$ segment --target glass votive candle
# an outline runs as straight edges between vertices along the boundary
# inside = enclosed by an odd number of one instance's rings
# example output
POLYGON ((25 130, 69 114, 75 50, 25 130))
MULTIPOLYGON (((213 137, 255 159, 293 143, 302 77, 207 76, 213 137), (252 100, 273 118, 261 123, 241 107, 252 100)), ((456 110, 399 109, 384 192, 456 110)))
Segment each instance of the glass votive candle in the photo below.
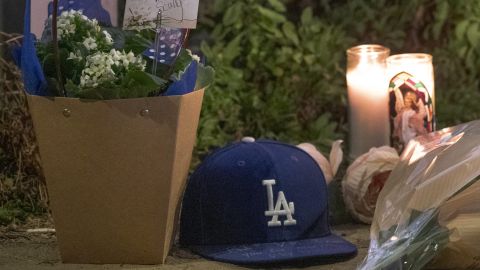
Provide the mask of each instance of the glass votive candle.
POLYGON ((387 74, 389 82, 389 108, 392 144, 397 150, 401 151, 410 140, 417 136, 431 132, 435 130, 435 103, 434 80, 434 74, 431 55, 420 53, 411 53, 405 54, 393 55, 387 58, 387 74))
POLYGON ((367 152, 373 147, 378 147, 386 145, 390 145, 390 132, 388 112, 388 83, 386 75, 386 60, 390 53, 390 49, 380 45, 370 44, 353 47, 347 50, 347 79, 348 93, 349 125, 349 154, 350 158, 355 158, 367 152))

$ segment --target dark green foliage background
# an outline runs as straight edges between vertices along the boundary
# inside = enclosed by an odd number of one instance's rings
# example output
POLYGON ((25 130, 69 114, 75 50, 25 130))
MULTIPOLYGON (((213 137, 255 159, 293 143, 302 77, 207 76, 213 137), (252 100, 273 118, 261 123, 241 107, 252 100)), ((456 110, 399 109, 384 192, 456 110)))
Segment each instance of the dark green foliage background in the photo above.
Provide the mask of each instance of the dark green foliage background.
MULTIPOLYGON (((390 47, 392 54, 417 52, 433 54, 435 73, 435 88, 438 129, 480 118, 480 1, 433 0, 214 0, 201 2, 200 25, 192 37, 192 46, 202 40, 198 50, 203 53, 216 70, 216 82, 206 93, 199 129, 196 150, 194 154, 194 167, 212 149, 247 136, 275 139, 291 143, 312 142, 326 155, 333 140, 348 138, 347 93, 345 77, 346 51, 349 47, 367 43, 375 43, 390 47)), ((329 188, 331 223, 343 223, 351 221, 349 215, 345 212, 339 181, 351 160, 345 160, 335 181, 329 188)), ((348 154, 348 140, 343 150, 348 154)))
POLYGON ((215 0, 201 2, 201 27, 194 32, 193 40, 203 39, 200 49, 216 70, 216 82, 206 93, 200 126, 196 153, 201 157, 211 149, 246 136, 251 136, 276 139, 292 143, 308 141, 314 143, 324 152, 328 151, 331 141, 335 139, 345 139, 348 133, 346 84, 345 80, 346 48, 364 43, 379 43, 391 48, 392 53, 421 52, 432 54, 434 59, 438 124, 440 128, 480 118, 480 91, 479 87, 480 59, 480 1, 432 0, 322 0, 318 1, 246 0, 215 0))
MULTIPOLYGON (((436 0, 201 0, 199 26, 193 33, 190 40, 190 47, 206 56, 208 63, 216 68, 216 82, 206 91, 192 168, 196 166, 209 151, 246 136, 276 139, 291 143, 312 142, 326 154, 333 139, 347 139, 348 130, 346 81, 345 83, 346 49, 359 44, 378 43, 391 48, 392 53, 421 52, 433 54, 435 71, 437 120, 440 128, 480 118, 480 1, 436 0)), ((0 224, 24 218, 26 212, 33 212, 38 202, 30 201, 19 196, 0 203, 0 224)), ((330 189, 330 205, 336 223, 348 220, 342 207, 338 180, 330 189)), ((0 21, 0 30, 6 27, 7 31, 21 31, 22 15, 12 16, 5 8, 0 10, 5 16, 0 21)), ((0 180, 5 187, 17 172, 4 166, 0 180)), ((0 149, 0 165, 13 157, 0 149)), ((337 178, 341 178, 348 162, 344 162, 337 178)), ((18 9, 18 14, 22 14, 22 6, 9 5, 18 9)), ((5 1, 4 7, 10 0, 0 0, 0 6, 5 1)))

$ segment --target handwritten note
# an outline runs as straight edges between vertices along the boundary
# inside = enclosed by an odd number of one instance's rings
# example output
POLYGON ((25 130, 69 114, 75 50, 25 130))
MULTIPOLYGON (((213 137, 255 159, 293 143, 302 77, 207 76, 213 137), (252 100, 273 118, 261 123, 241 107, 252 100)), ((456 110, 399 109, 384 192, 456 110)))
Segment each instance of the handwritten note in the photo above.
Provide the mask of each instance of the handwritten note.
POLYGON ((199 0, 127 0, 125 8, 124 25, 124 29, 142 29, 155 28, 157 24, 157 19, 160 11, 161 17, 161 27, 182 28, 196 28, 199 0))

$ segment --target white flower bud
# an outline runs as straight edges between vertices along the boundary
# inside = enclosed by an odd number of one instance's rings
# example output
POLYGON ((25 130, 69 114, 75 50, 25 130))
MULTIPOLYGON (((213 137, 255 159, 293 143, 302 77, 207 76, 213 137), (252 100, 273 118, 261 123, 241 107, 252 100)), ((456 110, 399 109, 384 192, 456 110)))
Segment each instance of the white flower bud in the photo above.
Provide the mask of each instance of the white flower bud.
POLYGON ((200 57, 198 55, 192 54, 192 59, 196 61, 196 62, 200 62, 200 57))

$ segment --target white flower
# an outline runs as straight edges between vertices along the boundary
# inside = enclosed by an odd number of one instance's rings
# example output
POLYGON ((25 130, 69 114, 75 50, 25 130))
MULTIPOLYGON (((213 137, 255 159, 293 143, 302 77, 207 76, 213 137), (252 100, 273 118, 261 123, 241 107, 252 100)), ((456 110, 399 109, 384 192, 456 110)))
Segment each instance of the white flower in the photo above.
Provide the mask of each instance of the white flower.
POLYGON ((107 44, 111 44, 109 45, 113 44, 113 39, 111 35, 106 31, 104 29, 103 33, 107 42, 107 44))
POLYGON ((119 52, 114 49, 113 48, 110 52, 110 54, 112 58, 113 62, 114 60, 115 65, 120 65, 121 56, 119 52))
POLYGON ((95 50, 97 48, 97 44, 95 39, 90 37, 89 37, 84 40, 83 45, 89 50, 95 50))
POLYGON ((135 61, 135 54, 134 56, 133 52, 130 51, 127 55, 127 59, 130 61, 135 61))
MULTIPOLYGON (((72 10, 64 11, 58 16, 57 20, 58 38, 60 39, 65 38, 71 35, 75 34, 76 28, 76 19, 77 19, 84 23, 88 25, 97 33, 100 33, 101 29, 97 21, 88 19, 81 11, 72 10)), ((48 18, 51 20, 51 16, 48 18)))
POLYGON ((64 14, 68 13, 69 12, 64 12, 58 20, 57 25, 57 35, 59 39, 65 38, 66 37, 70 35, 75 33, 76 27, 73 21, 74 20, 67 19, 64 14))
POLYGON ((89 20, 89 21, 95 30, 96 32, 100 32, 101 30, 101 28, 97 19, 91 19, 93 20, 89 20))
MULTIPOLYGON (((61 39, 69 36, 75 33, 76 29, 75 21, 75 17, 82 17, 84 16, 81 11, 69 10, 71 11, 63 11, 57 19, 58 38, 61 39)), ((88 21, 88 17, 87 19, 86 16, 84 21, 88 21)), ((52 18, 50 15, 49 19, 51 20, 52 18)))
POLYGON ((66 59, 70 60, 74 60, 81 61, 82 59, 81 53, 82 52, 78 51, 75 53, 71 52, 69 53, 69 57, 66 59))
POLYGON ((130 69, 134 68, 144 70, 147 63, 142 59, 141 55, 136 56, 131 52, 127 53, 113 49, 108 53, 102 52, 98 52, 87 57, 86 62, 86 68, 82 71, 82 75, 80 79, 80 87, 95 87, 104 82, 110 81, 114 81, 118 79, 117 75, 126 73, 130 69))
POLYGON ((198 55, 192 54, 192 59, 197 62, 200 62, 200 57, 198 55))

